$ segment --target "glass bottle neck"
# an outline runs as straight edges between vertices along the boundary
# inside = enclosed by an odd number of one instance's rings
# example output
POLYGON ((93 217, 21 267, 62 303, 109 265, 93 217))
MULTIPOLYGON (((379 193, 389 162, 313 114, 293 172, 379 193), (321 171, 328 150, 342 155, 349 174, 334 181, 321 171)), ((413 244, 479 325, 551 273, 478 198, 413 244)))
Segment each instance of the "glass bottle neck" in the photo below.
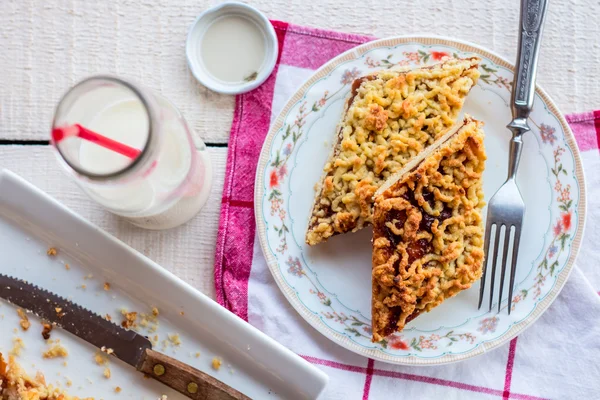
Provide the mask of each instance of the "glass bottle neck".
POLYGON ((155 160, 160 138, 157 132, 160 128, 159 107, 153 95, 127 82, 113 77, 98 76, 89 78, 79 83, 67 92, 58 104, 53 123, 53 129, 77 126, 83 127, 89 134, 83 135, 79 134, 64 138, 59 142, 53 142, 60 157, 68 169, 81 179, 92 182, 112 182, 129 179, 144 173, 150 168, 155 160), (134 157, 121 154, 106 146, 110 142, 133 149, 138 149, 138 153, 134 157))

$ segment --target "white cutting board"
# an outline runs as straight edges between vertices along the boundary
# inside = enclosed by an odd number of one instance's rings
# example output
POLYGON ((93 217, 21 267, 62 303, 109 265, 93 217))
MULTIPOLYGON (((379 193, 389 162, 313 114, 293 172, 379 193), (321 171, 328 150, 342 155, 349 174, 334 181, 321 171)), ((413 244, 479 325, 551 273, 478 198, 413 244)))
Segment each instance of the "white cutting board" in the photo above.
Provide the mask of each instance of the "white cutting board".
MULTIPOLYGON (((327 375, 234 315, 153 262, 81 218, 16 175, 5 170, 0 172, 0 272, 26 280, 71 300, 101 315, 110 314, 117 323, 123 320, 120 309, 148 313, 156 306, 160 312, 158 330, 159 344, 153 348, 208 373, 254 399, 316 399, 327 383, 327 375), (171 334, 178 334, 182 344, 177 346, 170 342, 166 347, 162 344, 171 334), (216 357, 222 361, 221 369, 212 369, 212 360, 216 357), (58 248, 58 254, 52 258, 45 253, 49 247, 58 248), (104 291, 104 282, 110 282, 110 291, 104 291)), ((64 387, 72 396, 103 398, 157 399, 165 393, 170 400, 186 398, 151 379, 146 379, 132 367, 110 356, 111 379, 103 377, 104 368, 94 362, 95 348, 61 329, 52 331, 52 339, 59 339, 69 352, 68 358, 45 360, 41 355, 48 347, 41 335, 42 327, 36 317, 30 315, 31 327, 25 333, 20 327, 15 307, 0 299, 0 351, 7 356, 12 348, 14 337, 21 337, 25 346, 17 360, 32 376, 38 370, 44 373, 47 382, 64 387), (114 392, 117 386, 123 390, 118 394, 114 392), (71 388, 66 386, 67 379, 72 382, 71 388)))

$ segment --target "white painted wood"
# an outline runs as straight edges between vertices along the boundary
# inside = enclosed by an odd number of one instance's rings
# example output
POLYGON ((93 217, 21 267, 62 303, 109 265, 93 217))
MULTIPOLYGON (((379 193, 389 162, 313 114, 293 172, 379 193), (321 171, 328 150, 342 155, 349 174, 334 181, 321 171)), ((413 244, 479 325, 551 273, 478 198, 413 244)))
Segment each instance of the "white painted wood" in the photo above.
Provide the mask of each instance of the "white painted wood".
MULTIPOLYGON (((234 97, 215 94, 195 82, 186 65, 184 43, 188 28, 198 14, 219 1, 203 0, 184 0, 165 2, 146 0, 133 1, 39 0, 3 0, 0 15, 0 138, 27 139, 47 139, 54 106, 64 91, 76 81, 91 74, 106 72, 133 79, 162 93, 179 107, 193 128, 208 142, 227 142, 234 103, 234 97)), ((250 0, 270 18, 311 26, 374 35, 379 37, 420 33, 431 33, 450 36, 478 43, 512 60, 515 56, 519 0, 473 1, 469 0, 377 1, 324 0, 317 2, 298 0, 250 0)), ((600 35, 600 27, 592 17, 600 13, 600 3, 593 0, 551 1, 540 58, 539 81, 566 114, 600 107, 600 46, 597 39, 600 35)))
POLYGON ((213 264, 226 159, 227 148, 214 148, 208 149, 213 163, 214 176, 212 192, 206 205, 194 219, 180 227, 164 231, 153 231, 140 229, 109 213, 92 201, 81 191, 70 177, 64 173, 57 161, 52 148, 48 146, 0 146, 0 169, 7 168, 18 174, 60 201, 82 216, 155 261, 206 294, 214 298, 213 264))

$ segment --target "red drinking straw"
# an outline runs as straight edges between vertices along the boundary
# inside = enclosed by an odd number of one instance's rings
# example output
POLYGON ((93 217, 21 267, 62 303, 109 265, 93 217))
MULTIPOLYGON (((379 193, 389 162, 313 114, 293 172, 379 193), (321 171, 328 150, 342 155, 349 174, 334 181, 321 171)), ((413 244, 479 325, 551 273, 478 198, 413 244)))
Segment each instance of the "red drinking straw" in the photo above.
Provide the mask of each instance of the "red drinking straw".
POLYGON ((141 150, 134 148, 94 132, 78 124, 72 125, 60 128, 54 128, 52 131, 52 139, 55 144, 57 144, 64 139, 70 137, 78 137, 84 140, 87 140, 115 152, 132 159, 137 158, 141 152, 141 150))

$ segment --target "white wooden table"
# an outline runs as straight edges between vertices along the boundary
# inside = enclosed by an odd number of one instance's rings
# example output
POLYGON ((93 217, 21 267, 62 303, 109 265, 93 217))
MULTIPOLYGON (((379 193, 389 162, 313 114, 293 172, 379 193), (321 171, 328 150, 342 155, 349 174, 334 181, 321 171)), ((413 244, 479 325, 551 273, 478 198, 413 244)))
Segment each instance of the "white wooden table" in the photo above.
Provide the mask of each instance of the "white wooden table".
MULTIPOLYGON (((187 29, 199 13, 218 2, 203 0, 182 0, 167 2, 136 0, 89 1, 85 0, 2 0, 0 7, 0 168, 11 169, 93 222, 173 272, 213 298, 213 260, 229 133, 235 97, 219 95, 204 88, 194 80, 186 65, 184 47, 187 29), (180 228, 159 232, 138 229, 104 211, 85 196, 62 172, 47 142, 53 110, 62 93, 81 78, 98 73, 109 73, 134 80, 162 93, 179 107, 190 124, 209 146, 214 165, 214 185, 208 204, 195 219, 180 228)), ((386 1, 366 0, 361 1, 331 0, 307 2, 303 0, 254 0, 250 2, 271 18, 311 26, 378 36, 431 33, 472 41, 495 51, 511 60, 515 58, 519 0, 476 1, 468 0, 386 1)), ((551 0, 541 53, 538 81, 554 99, 563 112, 570 113, 600 108, 600 29, 595 17, 600 13, 600 3, 594 0, 551 0)))

